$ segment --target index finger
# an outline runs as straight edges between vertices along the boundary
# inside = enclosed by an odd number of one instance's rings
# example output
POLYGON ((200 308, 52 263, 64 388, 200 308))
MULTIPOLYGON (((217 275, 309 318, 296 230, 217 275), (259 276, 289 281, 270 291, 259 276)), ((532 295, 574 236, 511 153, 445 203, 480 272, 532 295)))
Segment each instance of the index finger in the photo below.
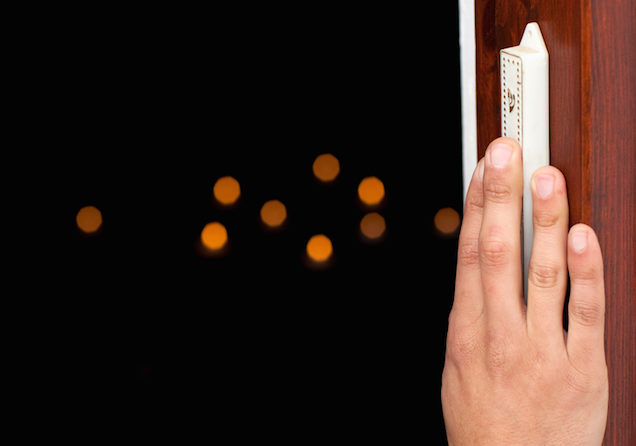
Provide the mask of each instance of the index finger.
POLYGON ((464 216, 459 238, 456 276, 455 295, 453 305, 453 317, 469 322, 473 321, 483 312, 483 299, 481 289, 481 278, 479 264, 479 234, 482 222, 483 208, 483 197, 482 182, 484 163, 483 159, 478 163, 471 180, 465 201, 464 216))

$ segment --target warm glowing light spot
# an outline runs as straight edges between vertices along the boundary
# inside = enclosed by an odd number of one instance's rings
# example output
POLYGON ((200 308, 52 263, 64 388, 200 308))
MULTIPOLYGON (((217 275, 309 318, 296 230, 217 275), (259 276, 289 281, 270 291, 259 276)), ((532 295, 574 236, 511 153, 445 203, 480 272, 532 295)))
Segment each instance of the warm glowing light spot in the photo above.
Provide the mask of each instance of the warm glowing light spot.
POLYGON ((83 232, 87 234, 95 233, 102 225, 102 215, 100 211, 96 207, 92 206, 85 206, 79 210, 76 216, 76 223, 79 229, 83 232))
POLYGON ((334 180, 338 175, 340 171, 340 165, 338 160, 333 154, 326 153, 318 156, 315 160, 312 167, 314 175, 320 180, 324 182, 330 182, 334 180))
POLYGON ((445 235, 450 235, 456 232, 460 224, 460 218, 458 212, 451 208, 441 208, 436 214, 434 218, 434 225, 437 230, 441 233, 445 235))
POLYGON ((365 215, 362 219, 360 223, 360 230, 364 236, 370 239, 377 239, 383 235, 386 229, 386 223, 384 218, 380 214, 373 212, 365 215))
POLYGON ((359 185, 358 190, 358 194, 360 199, 363 203, 367 205, 372 206, 379 204, 383 199, 385 195, 385 191, 384 186, 381 180, 376 177, 368 177, 363 179, 359 185))
POLYGON ((287 216, 286 208, 284 204, 278 200, 270 200, 265 203, 262 207, 260 213, 261 220, 270 228, 275 228, 281 226, 285 220, 287 216))
POLYGON ((217 180, 214 186, 213 191, 215 199, 220 203, 224 205, 230 205, 235 203, 241 194, 239 182, 231 176, 224 176, 217 180))
POLYGON ((201 233, 201 241, 204 247, 210 250, 215 251, 222 249, 226 245, 228 238, 227 230, 221 223, 217 222, 213 222, 205 225, 201 233))
POLYGON ((317 262, 323 262, 329 259, 333 251, 333 247, 331 242, 329 238, 323 234, 319 234, 311 237, 307 244, 306 248, 307 254, 311 259, 317 262))

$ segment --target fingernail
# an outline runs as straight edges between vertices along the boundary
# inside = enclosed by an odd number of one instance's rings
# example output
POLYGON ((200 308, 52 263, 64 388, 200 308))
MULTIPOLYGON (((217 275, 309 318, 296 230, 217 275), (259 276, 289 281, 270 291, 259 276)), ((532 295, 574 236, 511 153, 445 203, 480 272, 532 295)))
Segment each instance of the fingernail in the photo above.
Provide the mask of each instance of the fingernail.
POLYGON ((536 192, 539 197, 543 199, 547 199, 552 195, 554 188, 554 177, 551 175, 538 175, 535 179, 535 184, 536 192))
POLYGON ((490 151, 490 156, 491 162, 493 166, 498 168, 502 168, 506 166, 510 160, 512 152, 511 147, 505 144, 501 143, 501 144, 494 145, 490 151))
POLYGON ((587 233, 584 231, 577 231, 572 234, 572 238, 571 242, 573 250, 577 253, 582 253, 586 249, 587 245, 587 233))
POLYGON ((478 168, 478 174, 481 181, 483 181, 484 171, 484 163, 483 158, 479 161, 478 168))

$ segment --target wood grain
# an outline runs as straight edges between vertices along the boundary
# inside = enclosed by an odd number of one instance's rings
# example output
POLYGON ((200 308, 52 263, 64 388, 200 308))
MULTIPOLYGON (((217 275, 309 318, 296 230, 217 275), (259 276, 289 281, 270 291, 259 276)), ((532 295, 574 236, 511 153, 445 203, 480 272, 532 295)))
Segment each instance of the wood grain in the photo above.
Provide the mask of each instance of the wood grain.
POLYGON ((635 301, 636 219, 634 208, 636 201, 636 42, 636 6, 632 0, 619 0, 608 2, 585 0, 476 0, 476 14, 478 157, 482 157, 489 142, 500 134, 498 49, 518 45, 526 23, 535 21, 539 22, 550 56, 550 135, 551 163, 562 171, 567 179, 570 208, 570 223, 584 222, 594 227, 598 234, 604 254, 607 299, 606 350, 610 380, 610 404, 605 445, 636 445, 636 305, 635 301))
POLYGON ((636 214, 634 208, 636 204, 636 32, 634 26, 636 22, 636 3, 630 0, 617 0, 610 2, 591 2, 589 17, 589 79, 587 87, 589 94, 589 126, 584 127, 585 140, 589 142, 587 164, 584 164, 585 179, 590 195, 589 203, 584 203, 590 218, 591 225, 597 230, 604 253, 607 301, 606 334, 606 353, 609 367, 610 389, 609 416, 605 445, 636 445, 636 283, 635 279, 636 249, 636 214))

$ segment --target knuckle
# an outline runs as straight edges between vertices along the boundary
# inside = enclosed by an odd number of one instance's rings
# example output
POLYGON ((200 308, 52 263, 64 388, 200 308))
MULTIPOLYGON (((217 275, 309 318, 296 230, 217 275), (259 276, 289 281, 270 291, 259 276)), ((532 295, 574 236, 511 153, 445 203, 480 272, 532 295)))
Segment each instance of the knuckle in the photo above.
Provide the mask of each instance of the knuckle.
POLYGON ((536 210, 535 208, 533 215, 533 224, 535 229, 550 229, 556 226, 559 221, 559 214, 558 214, 551 210, 536 210))
POLYGON ((449 331, 447 343, 446 356, 452 361, 459 364, 469 361, 480 348, 480 342, 478 334, 478 331, 473 328, 466 327, 449 331))
POLYGON ((488 371, 495 376, 501 376, 506 373, 510 360, 510 352, 508 346, 508 342, 502 337, 489 338, 487 346, 485 358, 485 364, 488 371))
POLYGON ((496 203, 508 203, 512 201, 512 189, 510 185, 504 183, 498 182, 493 182, 491 181, 484 185, 484 195, 485 199, 491 202, 496 203))
POLYGON ((458 261, 461 266, 473 266, 479 264, 479 243, 478 239, 470 239, 462 242, 459 247, 458 254, 458 261))
POLYGON ((597 302, 572 298, 571 299, 569 305, 569 317, 574 320, 579 324, 585 326, 594 326, 599 324, 604 318, 604 310, 601 304, 597 302))
POLYGON ((580 286, 595 286, 602 281, 602 276, 601 272, 593 268, 588 267, 589 268, 582 268, 571 269, 570 274, 571 280, 580 286))
POLYGON ((448 354, 454 361, 460 363, 469 358, 473 356, 474 352, 478 350, 478 344, 476 340, 472 337, 468 336, 457 336, 449 345, 448 354))
POLYGON ((597 397, 607 393, 607 369, 604 365, 597 370, 590 373, 585 373, 575 367, 571 367, 565 375, 565 379, 567 388, 574 393, 579 394, 590 394, 597 397))
POLYGON ((558 285, 560 276, 559 268, 552 265, 542 264, 531 262, 529 266, 528 279, 532 285, 538 288, 552 288, 558 285))
POLYGON ((493 267, 499 267, 507 264, 510 258, 511 250, 510 246, 506 243, 498 240, 482 240, 479 252, 480 257, 480 261, 483 265, 493 267))
POLYGON ((506 355, 504 350, 495 346, 489 346, 486 358, 486 363, 487 367, 494 375, 498 376, 504 374, 506 367, 506 355))
POLYGON ((570 369, 568 373, 565 376, 566 384, 568 388, 572 391, 576 393, 587 393, 588 391, 590 380, 588 376, 583 374, 579 372, 575 369, 570 369))
POLYGON ((469 193, 466 198, 466 202, 465 207, 466 211, 475 211, 481 213, 483 206, 483 197, 481 193, 469 193))

